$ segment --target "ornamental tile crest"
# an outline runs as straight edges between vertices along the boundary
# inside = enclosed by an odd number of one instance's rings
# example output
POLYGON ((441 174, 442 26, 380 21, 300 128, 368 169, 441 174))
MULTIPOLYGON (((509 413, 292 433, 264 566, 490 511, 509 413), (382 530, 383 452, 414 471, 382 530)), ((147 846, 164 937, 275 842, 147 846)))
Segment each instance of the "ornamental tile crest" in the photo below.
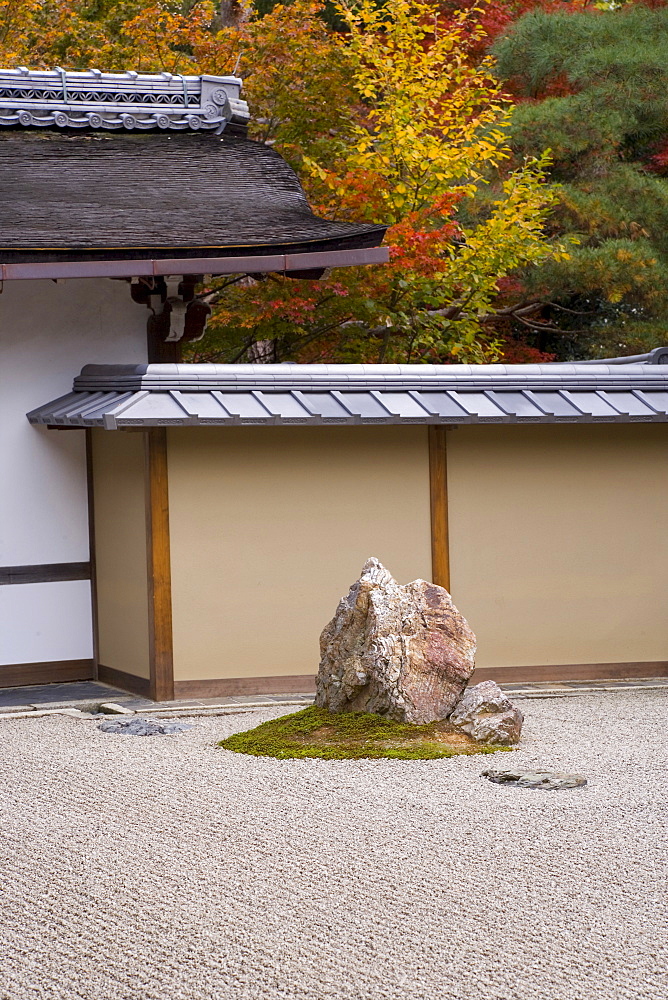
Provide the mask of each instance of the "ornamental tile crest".
POLYGON ((248 106, 240 97, 242 81, 235 76, 179 76, 165 72, 160 74, 141 74, 131 71, 119 74, 104 73, 99 70, 68 71, 58 68, 48 71, 33 71, 21 67, 13 70, 0 70, 0 127, 46 127, 137 130, 157 129, 168 130, 222 130, 229 124, 245 127, 249 118, 248 106))

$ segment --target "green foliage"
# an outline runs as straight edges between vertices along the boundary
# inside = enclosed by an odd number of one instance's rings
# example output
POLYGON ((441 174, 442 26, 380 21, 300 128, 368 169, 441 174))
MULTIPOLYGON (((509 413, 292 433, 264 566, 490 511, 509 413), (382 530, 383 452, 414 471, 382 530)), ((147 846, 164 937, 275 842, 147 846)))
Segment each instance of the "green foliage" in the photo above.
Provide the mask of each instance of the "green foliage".
POLYGON ((249 17, 238 26, 225 28, 198 41, 196 52, 200 72, 225 75, 233 71, 244 80, 244 95, 252 111, 250 133, 254 139, 276 145, 297 171, 301 171, 303 155, 328 156, 334 139, 347 127, 356 96, 343 53, 332 41, 331 34, 321 16, 322 4, 316 0, 295 0, 293 5, 280 5, 260 16, 254 8, 249 17))
POLYGON ((5 66, 23 64, 33 68, 53 68, 56 64, 68 69, 100 68, 106 71, 136 70, 142 72, 165 70, 175 73, 197 72, 192 50, 210 34, 215 15, 215 5, 207 0, 192 3, 185 0, 0 0, 0 59, 5 66))
POLYGON ((618 155, 620 138, 628 122, 625 114, 616 107, 601 105, 600 95, 592 93, 547 98, 539 103, 518 105, 514 113, 511 131, 511 140, 514 150, 530 156, 532 150, 549 148, 553 160, 552 175, 554 179, 565 179, 571 176, 573 171, 595 173, 618 155))
MULTIPOLYGON (((335 0, 325 0, 324 6, 321 15, 322 19, 332 30, 339 31, 345 31, 345 23, 338 10, 335 0)), ((258 16, 262 17, 273 12, 276 7, 282 6, 286 3, 292 2, 292 0, 255 0, 254 8, 258 16)))
POLYGON ((567 258, 551 259, 523 274, 520 304, 533 301, 539 307, 522 323, 526 337, 543 350, 554 350, 559 357, 606 356, 648 350, 664 342, 668 301, 668 182, 662 153, 668 139, 668 9, 628 5, 617 9, 549 13, 537 10, 521 17, 495 46, 497 71, 520 100, 512 114, 511 144, 517 155, 530 156, 549 147, 552 157, 551 178, 558 201, 549 224, 552 236, 577 241, 567 258))
POLYGON ((516 93, 535 98, 540 97, 558 77, 564 76, 574 90, 581 91, 592 86, 602 87, 606 93, 613 82, 621 89, 617 100, 628 98, 634 108, 648 103, 648 94, 643 95, 643 84, 654 90, 666 74, 666 57, 668 53, 668 13, 666 8, 651 9, 643 5, 629 5, 620 9, 607 11, 582 10, 575 12, 538 10, 526 14, 513 25, 511 31, 494 48, 500 75, 519 82, 514 88, 516 93))
POLYGON ((191 354, 192 360, 254 360, 259 354, 269 361, 347 361, 494 360, 498 353, 495 334, 485 327, 485 318, 495 310, 500 280, 517 269, 565 254, 565 249, 544 239, 543 227, 553 199, 543 180, 548 161, 542 153, 509 167, 508 104, 491 74, 490 61, 472 52, 481 35, 476 11, 444 17, 436 0, 361 0, 336 6, 348 30, 341 34, 328 33, 322 19, 323 3, 297 0, 220 34, 196 53, 206 70, 223 72, 236 52, 242 53, 241 71, 261 130, 257 134, 287 156, 300 173, 314 208, 322 215, 336 220, 388 224, 389 266, 341 271, 320 282, 295 282, 271 276, 260 284, 247 281, 210 290, 215 309, 207 339, 191 354))
POLYGON ((420 726, 397 722, 382 716, 366 713, 331 714, 325 709, 310 707, 299 712, 266 722, 249 731, 236 734, 220 742, 219 746, 234 752, 257 756, 267 756, 280 759, 299 758, 343 759, 440 759, 463 754, 487 753, 512 749, 504 746, 492 746, 474 745, 472 740, 462 745, 461 736, 450 745, 435 738, 442 724, 436 723, 420 726))

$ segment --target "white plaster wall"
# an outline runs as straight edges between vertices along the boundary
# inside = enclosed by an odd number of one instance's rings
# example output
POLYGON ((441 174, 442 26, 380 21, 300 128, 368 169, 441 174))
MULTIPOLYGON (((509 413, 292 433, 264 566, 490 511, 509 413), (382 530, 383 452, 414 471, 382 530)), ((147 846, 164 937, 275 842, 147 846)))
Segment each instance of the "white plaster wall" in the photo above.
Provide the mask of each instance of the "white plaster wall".
POLYGON ((2 675, 1 665, 87 659, 92 658, 92 638, 90 584, 86 581, 69 581, 65 582, 0 586, 0 620, 4 624, 0 646, 0 680, 2 675))
MULTIPOLYGON (((105 279, 81 279, 62 281, 5 281, 0 301, 0 566, 86 561, 89 556, 84 431, 50 431, 30 426, 25 415, 30 409, 70 391, 73 378, 86 363, 136 363, 146 361, 146 308, 132 302, 128 282, 105 279)), ((62 659, 62 644, 41 628, 58 607, 67 648, 90 649, 90 613, 84 613, 79 594, 83 585, 55 584, 4 586, 0 612, 0 663, 34 662, 34 651, 41 649, 40 661, 62 659), (23 606, 27 597, 11 596, 8 591, 31 591, 34 626, 43 638, 37 645, 14 619, 15 607, 23 606)), ((90 655, 78 652, 72 658, 90 655)))

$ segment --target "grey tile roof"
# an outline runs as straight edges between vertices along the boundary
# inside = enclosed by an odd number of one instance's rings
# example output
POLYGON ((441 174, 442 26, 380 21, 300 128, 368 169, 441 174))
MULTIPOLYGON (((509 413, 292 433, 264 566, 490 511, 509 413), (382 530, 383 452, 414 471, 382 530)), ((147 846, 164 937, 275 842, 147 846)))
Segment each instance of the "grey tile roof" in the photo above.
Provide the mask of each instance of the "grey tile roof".
POLYGON ((187 258, 212 258, 353 249, 379 246, 386 227, 325 220, 313 215, 295 172, 272 148, 239 135, 189 132, 157 132, 123 133, 91 131, 64 133, 50 129, 0 130, 0 187, 11 194, 0 201, 0 264, 187 258))
POLYGON ((82 71, 50 70, 32 70, 22 67, 17 69, 0 69, 0 127, 101 129, 202 129, 222 131, 230 122, 236 127, 245 127, 249 117, 247 103, 240 98, 242 81, 236 77, 194 76, 176 76, 170 73, 142 74, 132 71, 121 73, 103 73, 96 69, 82 71))
POLYGON ((140 426, 245 425, 409 424, 649 422, 668 422, 668 365, 641 364, 547 365, 169 365, 86 366, 74 381, 73 392, 36 409, 27 416, 32 423, 59 426, 119 428, 140 426))

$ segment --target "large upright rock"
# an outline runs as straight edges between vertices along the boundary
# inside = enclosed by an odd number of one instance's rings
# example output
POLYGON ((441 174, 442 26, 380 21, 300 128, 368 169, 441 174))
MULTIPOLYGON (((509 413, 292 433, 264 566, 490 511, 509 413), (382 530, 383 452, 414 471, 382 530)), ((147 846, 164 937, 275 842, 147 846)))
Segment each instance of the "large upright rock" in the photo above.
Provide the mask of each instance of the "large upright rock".
POLYGON ((365 564, 360 578, 340 602, 334 617, 320 637, 321 660, 316 689, 316 704, 333 712, 363 711, 386 715, 398 721, 422 723, 445 719, 456 705, 474 668, 476 638, 445 589, 420 579, 405 586, 399 585, 377 559, 371 558, 365 564))

